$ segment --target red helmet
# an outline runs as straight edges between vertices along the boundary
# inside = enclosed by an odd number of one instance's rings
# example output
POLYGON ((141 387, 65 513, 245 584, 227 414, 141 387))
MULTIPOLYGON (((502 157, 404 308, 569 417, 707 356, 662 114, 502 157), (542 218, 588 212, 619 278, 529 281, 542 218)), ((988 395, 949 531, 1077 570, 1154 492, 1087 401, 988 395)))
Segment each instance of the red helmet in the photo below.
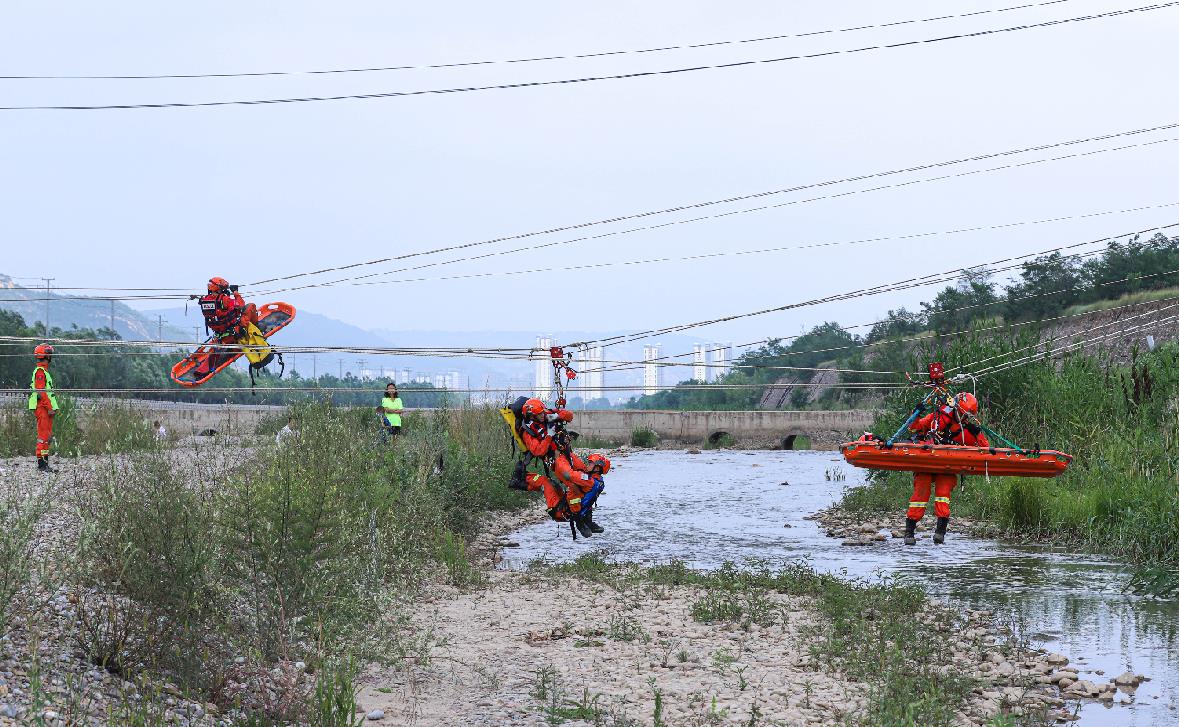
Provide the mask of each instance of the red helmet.
POLYGON ((37 360, 47 360, 54 354, 54 350, 52 346, 48 344, 41 344, 35 347, 34 353, 37 360))
POLYGON ((956 398, 956 406, 962 411, 972 415, 977 415, 979 408, 979 403, 974 394, 967 392, 962 392, 956 398))
POLYGON ((540 417, 545 411, 545 405, 538 399, 529 399, 523 404, 522 411, 525 416, 540 417))
POLYGON ((591 467, 595 466, 600 467, 601 473, 605 474, 609 472, 611 464, 608 458, 601 454, 597 453, 592 453, 586 458, 591 467))
POLYGON ((230 285, 226 279, 219 277, 213 277, 209 279, 207 288, 209 293, 214 293, 226 291, 229 289, 230 285))

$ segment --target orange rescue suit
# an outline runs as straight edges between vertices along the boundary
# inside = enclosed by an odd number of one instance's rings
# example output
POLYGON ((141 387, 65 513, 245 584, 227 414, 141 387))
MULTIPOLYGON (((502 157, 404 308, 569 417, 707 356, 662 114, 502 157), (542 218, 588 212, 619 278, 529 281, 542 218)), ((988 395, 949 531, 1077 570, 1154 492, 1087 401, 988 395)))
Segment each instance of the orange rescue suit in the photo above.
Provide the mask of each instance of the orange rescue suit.
POLYGON ((37 364, 34 373, 34 387, 37 392, 37 402, 35 410, 35 416, 37 424, 37 440, 35 448, 35 456, 39 458, 48 456, 53 432, 54 410, 49 396, 46 392, 47 379, 46 375, 47 369, 45 364, 37 364))
MULTIPOLYGON (((952 407, 944 406, 915 421, 910 427, 911 431, 937 435, 937 440, 943 443, 982 447, 990 447, 989 442, 984 433, 969 423, 962 427, 952 407)), ((958 480, 956 474, 913 472, 913 492, 907 513, 908 519, 919 520, 924 516, 932 491, 936 517, 949 518, 951 493, 958 480)))
POLYGON ((582 497, 594 486, 594 477, 588 472, 589 468, 585 464, 576 454, 567 455, 563 453, 558 453, 555 458, 553 469, 559 483, 565 487, 570 511, 576 514, 580 512, 582 497))

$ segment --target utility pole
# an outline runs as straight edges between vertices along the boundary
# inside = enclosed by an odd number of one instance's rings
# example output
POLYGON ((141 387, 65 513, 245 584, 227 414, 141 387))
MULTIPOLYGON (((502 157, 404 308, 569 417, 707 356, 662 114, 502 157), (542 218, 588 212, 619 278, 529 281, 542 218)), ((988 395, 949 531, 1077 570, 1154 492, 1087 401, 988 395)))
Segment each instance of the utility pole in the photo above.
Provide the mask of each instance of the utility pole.
POLYGON ((110 302, 110 329, 112 332, 112 337, 115 330, 115 315, 114 311, 115 305, 115 301, 112 299, 110 302))
POLYGON ((363 378, 365 373, 366 364, 367 360, 365 359, 359 359, 358 362, 360 372, 359 373, 360 377, 363 378))
POLYGON ((163 324, 162 319, 162 315, 158 315, 158 342, 162 344, 162 326, 163 324))
POLYGON ((317 371, 317 354, 312 353, 313 365, 313 378, 317 387, 319 383, 317 371))
POLYGON ((50 334, 50 318, 51 282, 55 280, 55 278, 48 278, 42 277, 41 279, 45 282, 46 288, 46 308, 44 326, 45 324, 45 334, 47 338, 50 334))
POLYGON ((197 344, 201 344, 201 334, 202 326, 193 326, 195 334, 195 339, 197 344))
POLYGON ((338 357, 339 376, 339 380, 343 380, 344 376, 343 371, 343 359, 338 357))

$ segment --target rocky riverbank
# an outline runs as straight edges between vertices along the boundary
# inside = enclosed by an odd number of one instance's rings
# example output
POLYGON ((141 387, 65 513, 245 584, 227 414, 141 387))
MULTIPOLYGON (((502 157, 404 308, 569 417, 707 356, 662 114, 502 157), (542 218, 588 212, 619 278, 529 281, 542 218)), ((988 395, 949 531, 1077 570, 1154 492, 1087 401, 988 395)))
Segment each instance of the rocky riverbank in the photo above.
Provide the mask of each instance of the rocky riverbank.
MULTIPOLYGON (((683 586, 588 583, 566 576, 500 571, 491 574, 487 588, 423 603, 416 614, 421 627, 430 629, 436 644, 428 661, 395 670, 373 668, 364 675, 358 703, 363 712, 400 725, 522 725, 661 724, 665 725, 780 724, 840 725, 859 720, 870 707, 870 686, 852 680, 815 658, 815 634, 822 631, 812 598, 765 592, 764 608, 780 616, 768 619, 701 622, 699 604, 709 596, 706 588, 683 586)), ((972 689, 954 724, 981 725, 1002 714, 1049 722, 1074 720, 1075 711, 1068 703, 1084 699, 1129 702, 1142 675, 1127 674, 1105 683, 1098 675, 1089 680, 1063 656, 1019 646, 984 612, 956 613, 931 602, 923 614, 944 658, 935 671, 970 680, 972 689)))
MULTIPOLYGON (((906 515, 903 509, 887 514, 878 513, 866 514, 847 511, 835 505, 805 517, 816 522, 829 538, 843 538, 843 544, 849 546, 867 546, 903 537, 906 515)), ((955 517, 951 519, 948 538, 957 536, 978 537, 993 537, 999 534, 998 528, 984 521, 955 517)), ((931 512, 917 524, 917 536, 919 540, 931 537, 935 521, 931 512)))

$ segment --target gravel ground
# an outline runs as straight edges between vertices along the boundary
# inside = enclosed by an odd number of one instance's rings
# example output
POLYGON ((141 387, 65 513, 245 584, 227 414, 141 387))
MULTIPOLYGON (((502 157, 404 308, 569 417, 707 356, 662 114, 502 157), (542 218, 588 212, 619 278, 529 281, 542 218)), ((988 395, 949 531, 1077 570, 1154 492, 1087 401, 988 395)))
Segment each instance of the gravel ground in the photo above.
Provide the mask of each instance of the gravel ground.
MULTIPOLYGON (((1 726, 31 724, 39 716, 46 725, 106 725, 127 723, 129 719, 118 714, 121 709, 148 710, 177 725, 230 725, 238 715, 231 713, 222 715, 215 705, 183 698, 176 686, 164 681, 134 683, 93 665, 80 646, 77 609, 79 598, 95 598, 100 594, 81 594, 62 583, 63 567, 76 540, 80 522, 72 505, 92 487, 96 471, 110 460, 97 456, 72 459, 53 458, 56 475, 39 474, 32 458, 0 460, 0 497, 23 496, 46 496, 50 507, 38 525, 35 541, 37 575, 33 588, 19 594, 16 612, 7 633, 0 637, 0 722, 1 726)), ((179 467, 191 467, 198 457, 225 465, 247 450, 238 447, 196 448, 192 441, 171 451, 179 467)))
MULTIPOLYGON (((767 627, 696 623, 689 611, 702 592, 692 587, 634 589, 622 592, 597 584, 575 586, 576 593, 561 592, 554 581, 516 572, 495 572, 488 588, 420 605, 418 621, 433 630, 439 643, 427 664, 397 670, 371 669, 362 680, 359 709, 394 724, 424 727, 461 724, 543 726, 559 708, 567 716, 588 705, 606 725, 649 724, 654 717, 658 691, 664 725, 750 724, 755 713, 768 724, 843 725, 867 706, 865 687, 818 667, 809 655, 815 618, 809 599, 770 594, 785 619, 767 627)), ((994 715, 1046 713, 1049 721, 1072 719, 1065 701, 1092 698, 1113 701, 1118 687, 1079 680, 1067 657, 1011 646, 986 612, 967 613, 967 626, 952 632, 943 626, 953 614, 931 603, 927 613, 937 639, 945 641, 943 671, 973 676, 980 683, 957 725, 982 725, 994 715)), ((569 718, 566 724, 575 727, 595 724, 593 719, 569 718)))

